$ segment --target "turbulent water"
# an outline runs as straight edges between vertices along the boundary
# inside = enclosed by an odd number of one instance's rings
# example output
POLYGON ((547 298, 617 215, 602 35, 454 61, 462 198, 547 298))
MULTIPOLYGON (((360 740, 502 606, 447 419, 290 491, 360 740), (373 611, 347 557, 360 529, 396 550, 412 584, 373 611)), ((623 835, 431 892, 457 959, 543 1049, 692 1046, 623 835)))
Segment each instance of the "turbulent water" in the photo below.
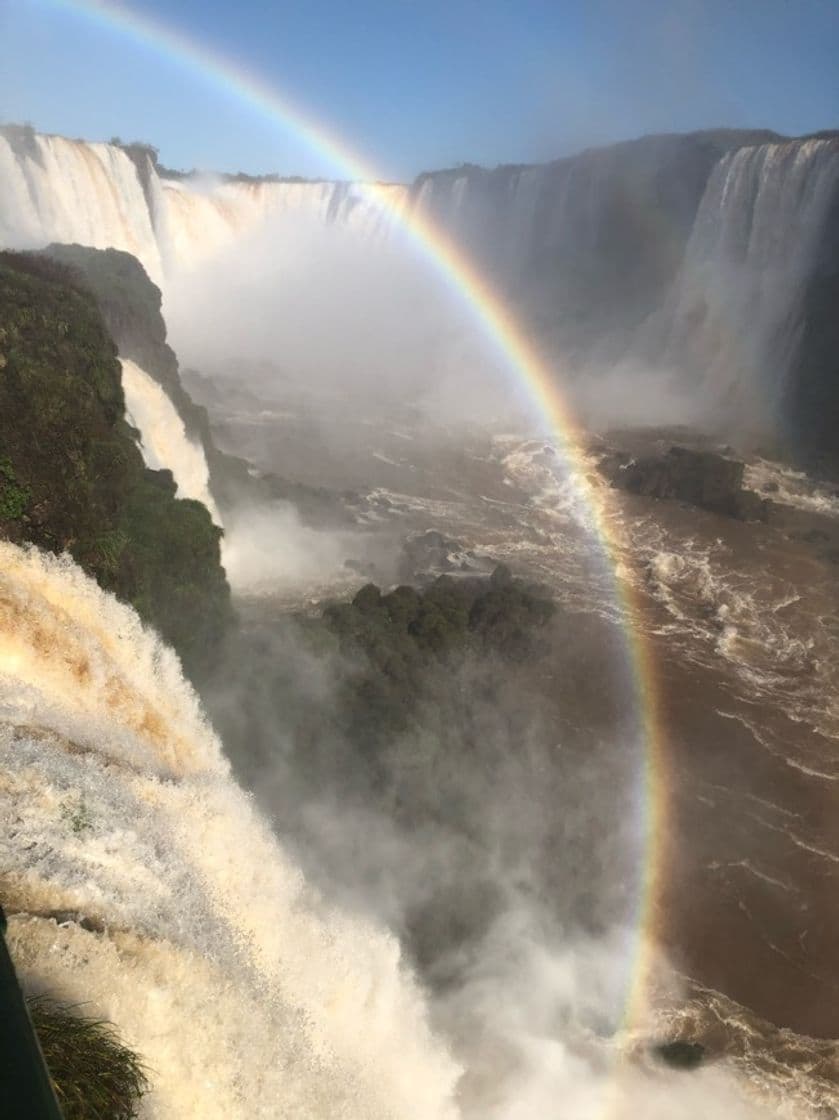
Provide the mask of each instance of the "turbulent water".
MULTIPOLYGON (((766 524, 745 523, 675 503, 616 493, 608 503, 622 577, 634 584, 640 606, 636 623, 645 630, 658 666, 662 728, 670 770, 671 820, 667 848, 669 870, 658 925, 661 942, 693 983, 691 1000, 671 999, 662 1010, 659 1030, 704 1042, 742 1075, 745 1084, 768 1094, 767 1112, 832 1117, 839 1109, 839 1054, 835 1042, 815 1041, 810 1035, 836 1036, 835 933, 839 840, 833 811, 839 726, 839 637, 834 615, 839 589, 839 501, 834 489, 773 461, 754 457, 747 465, 745 484, 773 502, 766 524), (781 1032, 762 1019, 795 1027, 781 1032)), ((455 572, 486 553, 547 585, 568 614, 564 625, 575 656, 588 665, 584 619, 599 616, 607 628, 618 618, 613 585, 592 557, 590 515, 550 443, 516 434, 490 435, 473 430, 437 440, 403 421, 370 423, 343 410, 318 419, 321 442, 333 455, 318 454, 307 437, 307 413, 278 408, 247 413, 221 410, 228 449, 252 456, 264 470, 291 471, 311 485, 356 486, 375 481, 355 506, 362 535, 346 535, 342 546, 354 564, 298 582, 297 595, 280 581, 257 590, 287 605, 349 593, 357 563, 376 557, 368 539, 387 539, 433 528, 455 542, 439 569, 455 572)), ((585 465, 592 487, 607 487, 596 465, 611 446, 667 448, 667 432, 591 438, 585 465)), ((564 709, 584 725, 599 717, 601 709, 562 691, 564 709)), ((575 679, 572 665, 557 672, 558 691, 564 676, 575 679)))
POLYGON ((172 653, 141 625, 133 612, 106 595, 69 562, 0 544, 0 746, 3 756, 2 838, 3 894, 12 951, 26 986, 66 998, 114 1021, 152 1070, 153 1092, 144 1105, 144 1117, 406 1117, 438 1120, 455 1115, 451 1101, 456 1069, 443 1048, 431 1040, 423 1002, 401 964, 397 942, 358 919, 331 911, 309 888, 228 774, 227 764, 172 653))
POLYGON ((197 500, 206 506, 217 525, 221 525, 221 518, 210 490, 209 470, 203 445, 189 438, 184 423, 164 389, 132 360, 122 359, 122 384, 125 396, 127 420, 140 431, 140 446, 146 466, 154 470, 167 469, 171 471, 177 486, 177 496, 197 500))
MULTIPOLYGON (((461 1115, 516 1120, 555 1108, 559 1093, 575 1118, 594 1119, 611 1107, 615 1115, 700 1118, 708 1107, 733 1110, 743 1120, 761 1115, 727 1070, 706 1070, 684 1087, 679 1077, 634 1065, 618 1067, 608 1043, 569 1023, 557 1033, 556 1015, 597 998, 599 971, 612 967, 626 948, 618 942, 533 952, 525 925, 515 931, 516 954, 499 944, 500 963, 485 962, 444 1015, 470 1027, 460 1049, 470 1058, 471 1074, 456 1100, 459 1070, 429 1029, 426 1007, 402 964, 397 942, 359 918, 333 911, 310 889, 231 778, 220 749, 170 651, 69 562, 3 544, 0 548, 0 749, 3 755, 2 846, 4 903, 10 918, 8 938, 22 981, 30 992, 46 990, 113 1021, 150 1070, 152 1090, 142 1103, 142 1116, 159 1120, 189 1116, 444 1120, 461 1115)), ((778 1115, 798 1116, 797 1104, 778 1115)))

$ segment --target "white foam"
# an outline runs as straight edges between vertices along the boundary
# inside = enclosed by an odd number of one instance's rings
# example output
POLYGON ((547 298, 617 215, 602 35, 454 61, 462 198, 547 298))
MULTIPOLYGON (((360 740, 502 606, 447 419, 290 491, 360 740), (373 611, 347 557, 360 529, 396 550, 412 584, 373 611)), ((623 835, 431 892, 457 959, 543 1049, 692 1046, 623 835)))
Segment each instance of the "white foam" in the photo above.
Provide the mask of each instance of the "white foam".
POLYGON ((761 496, 783 504, 833 517, 839 517, 839 494, 835 487, 831 488, 815 481, 805 474, 778 463, 763 459, 758 459, 746 465, 744 476, 744 485, 761 496))
POLYGON ((27 988, 48 990, 111 1019, 151 1069, 153 1089, 143 1108, 144 1118, 400 1118, 435 1120, 452 1117, 456 1067, 430 1034, 422 998, 401 962, 396 940, 366 923, 329 909, 307 884, 228 773, 228 764, 173 656, 134 616, 69 563, 0 542, 0 751, 2 758, 0 853, 4 902, 12 915, 9 942, 27 988), (87 917, 101 933, 50 919, 57 910, 87 917))

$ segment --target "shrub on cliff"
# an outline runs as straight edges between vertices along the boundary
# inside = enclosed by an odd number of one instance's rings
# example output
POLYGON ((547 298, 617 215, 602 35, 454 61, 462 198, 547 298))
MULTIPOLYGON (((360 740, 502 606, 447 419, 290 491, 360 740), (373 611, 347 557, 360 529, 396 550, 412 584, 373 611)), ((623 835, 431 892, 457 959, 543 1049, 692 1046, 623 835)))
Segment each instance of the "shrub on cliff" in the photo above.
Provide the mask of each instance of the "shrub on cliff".
POLYGON ((146 1073, 138 1056, 123 1044, 110 1023, 80 1015, 77 1009, 45 998, 30 1002, 30 1013, 65 1120, 134 1120, 140 1100, 147 1088, 146 1073))

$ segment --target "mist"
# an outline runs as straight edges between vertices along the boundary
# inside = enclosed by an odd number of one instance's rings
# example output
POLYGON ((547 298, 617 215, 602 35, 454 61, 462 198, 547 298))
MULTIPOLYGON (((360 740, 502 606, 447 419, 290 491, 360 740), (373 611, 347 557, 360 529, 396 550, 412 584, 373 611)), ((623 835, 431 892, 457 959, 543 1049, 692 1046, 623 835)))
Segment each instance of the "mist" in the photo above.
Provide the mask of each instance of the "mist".
POLYGON ((248 596, 257 596, 292 594, 296 597, 328 589, 334 592, 336 583, 343 578, 349 588, 356 582, 358 569, 377 561, 381 570, 392 573, 393 565, 385 566, 390 558, 387 546, 358 532, 320 529, 304 524, 295 506, 285 501, 252 506, 242 505, 227 515, 222 560, 235 593, 248 596))
MULTIPOLYGON (((559 668, 561 701, 549 711, 521 668, 468 657, 444 685, 432 666, 413 682, 421 698, 413 730, 367 750, 347 729, 343 695, 361 669, 341 652, 314 653, 306 618, 276 626, 254 620, 209 691, 206 701, 235 767, 312 883, 346 912, 372 919, 397 934, 429 1000, 432 1025, 463 1069, 456 1094, 463 1120, 530 1120, 534 1115, 599 1120, 605 1113, 656 1120, 700 1120, 722 1112, 739 1120, 786 1114, 750 1100, 731 1065, 713 1064, 690 1073, 671 1071, 650 1048, 675 1036, 650 1010, 629 1012, 640 958, 652 948, 637 924, 638 873, 643 861, 640 803, 633 807, 637 752, 621 694, 602 697, 608 631, 562 614, 551 627, 549 656, 559 668), (449 737, 440 756, 440 705, 456 694, 462 727, 449 737), (579 724, 586 686, 601 694, 600 719, 583 729, 579 724)), ((680 981, 660 958, 655 982, 674 996, 680 981)))
MULTIPOLYGON (((416 702, 409 729, 359 730, 351 696, 360 688, 366 711, 390 704, 359 651, 312 649, 312 621, 353 596, 365 577, 388 589, 404 578, 398 527, 312 525, 290 503, 237 508, 227 516, 224 561, 243 613, 244 631, 206 697, 236 769, 312 882, 344 909, 392 930, 427 994, 433 1026, 463 1068, 457 1102, 464 1120, 528 1120, 535 1115, 597 1120, 610 1109, 622 1116, 694 1120, 723 1112, 739 1120, 798 1113, 752 1095, 748 1062, 711 1061, 690 1072, 673 1071, 656 1053, 660 1042, 704 1040, 703 1028, 632 1001, 641 959, 656 953, 655 984, 677 1004, 683 979, 654 943, 655 931, 637 924, 644 864, 640 742, 620 661, 602 652, 621 647, 608 625, 562 611, 539 663, 515 667, 472 654, 442 677, 433 664, 418 669, 411 683, 416 702), (533 681, 550 664, 552 684, 533 681), (293 605, 308 617, 277 617, 293 605)), ((325 221, 303 209, 264 220, 234 244, 167 279, 165 311, 180 358, 229 392, 229 449, 255 456, 261 469, 335 486, 346 468, 348 484, 428 496, 428 479, 415 475, 422 451, 403 457, 381 435, 394 426, 433 459, 435 446, 465 444, 467 430, 539 434, 542 423, 464 303, 392 222, 325 221), (284 425, 301 457, 280 445, 284 425)), ((643 315, 630 308, 632 292, 611 308, 607 273, 591 298, 598 310, 544 332, 544 292, 526 326, 549 358, 567 400, 588 431, 682 425, 724 433, 728 385, 692 376, 671 325, 681 323, 701 352, 715 348, 723 331, 712 324, 691 336, 706 245, 698 242, 666 305, 643 315)), ((488 227, 465 238, 510 298, 528 306, 527 278, 517 280, 500 238, 488 227)), ((562 307, 573 278, 547 293, 562 307)), ((772 307, 754 334, 773 328, 772 307)), ((741 337, 738 353, 758 352, 741 337)))
MULTIPOLYGON (((366 741, 348 726, 347 698, 365 663, 338 650, 313 653, 305 619, 277 618, 285 603, 318 615, 326 598, 352 598, 365 572, 386 590, 400 580, 399 535, 308 524, 291 503, 236 508, 227 516, 224 561, 245 620, 244 633, 224 658, 224 674, 207 689, 207 706, 238 772, 312 882, 349 912, 372 919, 396 934, 427 993, 433 1024, 463 1067, 457 1102, 467 1120, 528 1120, 535 1115, 597 1120, 611 1107, 619 1115, 691 1120, 723 1112, 741 1120, 787 1113, 749 1099, 735 1064, 715 1062, 688 1073, 671 1071, 655 1054, 658 1042, 695 1037, 629 1005, 641 956, 654 950, 651 929, 639 930, 637 907, 644 862, 639 745, 620 671, 602 652, 616 646, 615 636, 566 613, 552 631, 546 658, 557 680, 553 705, 522 671, 470 656, 443 684, 434 668, 423 668, 413 683, 419 705, 409 733, 394 731, 386 743, 366 741), (439 720, 452 687, 462 699, 463 726, 443 733, 439 720)), ((174 273, 166 289, 166 315, 182 361, 244 396, 242 408, 268 430, 287 415, 312 427, 312 455, 367 462, 371 486, 387 456, 375 449, 382 422, 398 414, 412 438, 433 448, 432 427, 456 444, 465 426, 527 431, 534 419, 478 327, 464 318, 464 306, 395 229, 362 235, 349 224, 326 224, 302 213, 273 218, 199 267, 174 273)), ((557 358, 568 396, 587 428, 709 423, 720 402, 673 363, 644 359, 644 344, 620 356, 602 344, 603 357, 557 358)), ((681 979, 665 958, 657 958, 656 983, 676 997, 681 979)), ((275 466, 294 475, 294 456, 279 456, 275 466)), ((638 328, 642 343, 658 330, 654 319, 638 328)), ((261 467, 275 465, 267 435, 261 467)))
POLYGON ((377 215, 371 227, 321 219, 305 208, 265 219, 252 232, 196 267, 174 271, 167 279, 165 311, 172 341, 183 363, 221 379, 240 381, 267 398, 300 393, 326 404, 337 400, 352 413, 378 412, 417 403, 438 421, 475 420, 509 410, 514 397, 505 369, 461 295, 457 294, 398 225, 396 217, 365 202, 377 215))
MULTIPOLYGON (((163 276, 164 312, 186 386, 209 410, 211 439, 198 412, 182 417, 167 396, 178 373, 158 331, 149 366, 124 361, 124 387, 148 467, 170 469, 180 495, 215 500, 225 535, 220 548, 237 618, 199 689, 237 775, 312 889, 350 923, 378 930, 391 971, 418 985, 439 1047, 460 1066, 456 1106, 464 1120, 598 1119, 611 1108, 622 1117, 795 1116, 800 1098, 765 1100, 767 1080, 752 1051, 733 1053, 709 1027, 716 991, 702 1016, 688 1011, 694 963, 737 986, 767 942, 744 938, 732 963, 691 941, 691 902, 738 924, 756 899, 774 917, 787 866, 763 868, 765 846, 739 848, 744 811, 712 813, 745 771, 753 777, 743 803, 770 815, 771 842, 805 826, 806 812, 786 808, 788 721, 780 745, 760 729, 758 758, 738 754, 769 675, 761 657, 795 648, 799 676, 832 663, 806 632, 789 636, 801 596, 786 587, 794 542, 830 544, 825 527, 798 526, 783 539, 783 594, 773 599, 764 586, 765 524, 727 523, 677 502, 614 497, 592 454, 584 461, 602 501, 604 527, 527 396, 524 371, 512 369, 473 306, 390 217, 345 184, 156 178, 158 210, 149 206, 127 155, 110 152, 131 205, 108 216, 108 243, 140 245, 149 275, 163 276), (615 568, 644 606, 634 625, 663 646, 677 729, 667 747, 680 754, 681 833, 674 833, 670 912, 651 918, 643 905, 650 869, 646 704, 615 568), (696 1069, 675 1072, 658 1048, 666 1042, 708 1044, 696 1069), (669 998, 639 1005, 641 961, 656 958, 652 987, 669 998), (713 846, 730 826, 733 857, 713 846), (758 773, 777 762, 784 780, 758 773), (729 887, 740 874, 755 893, 729 887)), ((611 428, 690 424, 702 437, 739 403, 768 429, 785 374, 756 360, 774 341, 784 364, 802 340, 798 311, 836 168, 821 141, 788 146, 723 134, 654 138, 542 167, 460 168, 431 175, 415 188, 429 214, 471 254, 555 374, 555 387, 592 436, 611 428), (799 256, 785 272, 771 206, 780 198, 787 219, 800 198, 811 208, 799 256), (756 197, 766 209, 760 224, 749 221, 756 197)), ((87 195, 85 145, 50 141, 53 163, 30 172, 49 184, 52 166, 66 168, 68 222, 87 195)), ((798 857, 832 857, 828 839, 791 833, 798 857)), ((836 583, 827 577, 818 622, 832 614, 836 583)), ((751 1029, 747 1002, 726 1019, 751 1029)), ((812 720, 814 687, 794 719, 812 720)), ((104 163, 93 184, 113 194, 104 163)), ((804 758, 795 775, 822 774, 804 758)), ((272 900, 258 898, 270 931, 272 900)), ((781 485, 764 471, 767 495, 781 485)), ((784 704, 798 686, 783 681, 784 704)))
MULTIPOLYGON (((400 225, 399 206, 392 212, 361 196, 348 202, 345 216, 323 212, 317 183, 273 213, 265 200, 259 218, 226 217, 226 187, 207 179, 176 193, 181 208, 198 207, 194 215, 182 217, 190 242, 166 269, 164 308, 170 339, 182 362, 221 382, 249 390, 267 405, 305 404, 310 415, 337 409, 349 417, 372 419, 406 411, 438 428, 477 424, 501 430, 538 430, 544 421, 516 370, 495 344, 479 312, 400 225)), ((687 424, 728 438, 746 424, 752 437, 772 431, 782 385, 780 373, 762 394, 760 382, 768 380, 765 358, 808 254, 802 249, 794 268, 778 261, 761 286, 771 293, 743 331, 743 307, 758 298, 742 280, 748 273, 696 233, 666 304, 639 315, 631 285, 623 292, 609 270, 591 277, 576 258, 593 249, 574 242, 600 235, 570 223, 555 251, 563 264, 555 290, 534 293, 527 260, 520 260, 505 243, 513 234, 488 223, 478 182, 475 216, 460 217, 448 196, 427 203, 431 219, 463 245, 503 298, 518 306, 523 332, 542 354, 567 404, 583 425, 603 430, 618 426, 687 424), (738 276, 739 303, 727 310, 717 290, 731 284, 732 273, 738 276), (706 302, 716 311, 703 323, 706 302), (582 297, 592 305, 574 313, 582 297), (718 253, 711 270, 706 256, 718 253)), ((629 247, 616 244, 614 269, 622 271, 629 247)), ((790 363, 796 346, 792 338, 775 367, 790 363)), ((655 220, 642 209, 631 218, 641 229, 655 220)), ((601 190, 597 171, 588 190, 601 190)))

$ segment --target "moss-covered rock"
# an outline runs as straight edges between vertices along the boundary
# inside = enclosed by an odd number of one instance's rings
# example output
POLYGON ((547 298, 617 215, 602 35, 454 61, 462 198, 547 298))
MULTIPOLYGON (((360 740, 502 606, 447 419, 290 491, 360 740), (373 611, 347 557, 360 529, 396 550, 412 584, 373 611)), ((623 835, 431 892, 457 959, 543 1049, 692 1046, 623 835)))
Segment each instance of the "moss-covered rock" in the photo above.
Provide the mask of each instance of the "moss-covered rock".
POLYGON ((137 258, 126 252, 114 249, 100 250, 76 244, 52 244, 42 251, 43 255, 74 273, 74 283, 87 289, 94 297, 108 331, 123 358, 132 360, 161 385, 173 402, 191 437, 212 444, 206 410, 194 402, 181 383, 177 358, 167 341, 167 332, 161 309, 162 295, 137 258))
POLYGON ((132 604, 178 651, 193 676, 207 664, 229 618, 229 592, 220 560, 220 533, 202 504, 175 499, 175 487, 168 473, 147 471, 126 418, 116 349, 93 297, 53 260, 33 254, 4 253, 0 255, 0 535, 15 542, 30 542, 51 552, 67 551, 104 587, 132 604))
MULTIPOLYGON (((84 288, 94 296, 108 331, 118 348, 121 357, 132 360, 161 385, 176 409, 190 438, 203 446, 210 473, 210 489, 222 513, 243 501, 289 500, 303 511, 312 510, 316 520, 334 522, 336 513, 335 497, 273 476, 253 477, 246 461, 223 452, 215 445, 206 408, 196 403, 182 382, 177 356, 168 343, 166 326, 162 313, 162 295, 137 258, 126 252, 114 249, 102 250, 76 244, 52 244, 42 251, 43 256, 71 271, 74 285, 84 288)), ((123 145, 123 149, 142 167, 154 152, 143 145, 123 145)))

